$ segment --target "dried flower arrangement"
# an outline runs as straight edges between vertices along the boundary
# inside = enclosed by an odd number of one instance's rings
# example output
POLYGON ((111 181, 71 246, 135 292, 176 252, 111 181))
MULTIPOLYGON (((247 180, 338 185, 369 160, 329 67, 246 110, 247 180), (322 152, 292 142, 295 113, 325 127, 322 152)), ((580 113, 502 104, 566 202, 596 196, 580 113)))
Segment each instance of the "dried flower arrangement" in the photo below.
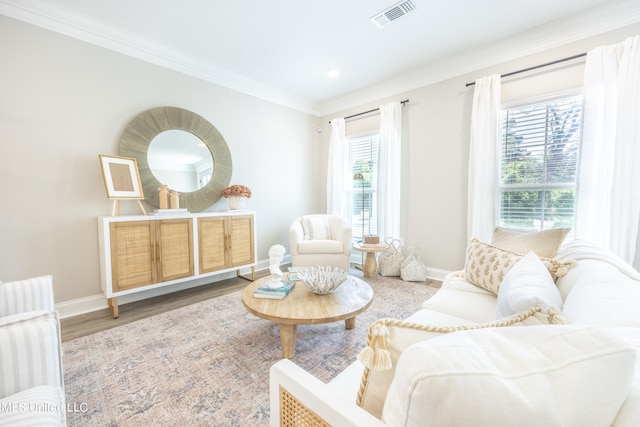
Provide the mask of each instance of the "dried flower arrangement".
POLYGON ((232 185, 224 189, 222 193, 223 197, 227 198, 232 197, 242 197, 251 198, 251 190, 247 187, 243 185, 239 185, 235 184, 237 185, 232 185))

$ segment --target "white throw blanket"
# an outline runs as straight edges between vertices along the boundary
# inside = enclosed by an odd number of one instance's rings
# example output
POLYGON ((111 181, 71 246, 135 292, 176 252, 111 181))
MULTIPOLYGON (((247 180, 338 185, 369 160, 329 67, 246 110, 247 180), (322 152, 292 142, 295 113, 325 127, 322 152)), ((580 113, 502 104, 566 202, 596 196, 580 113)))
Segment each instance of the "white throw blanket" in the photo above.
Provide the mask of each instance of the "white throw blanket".
POLYGON ((610 251, 597 246, 594 244, 581 240, 576 239, 565 243, 554 258, 561 262, 577 261, 581 260, 590 259, 597 260, 608 263, 633 280, 640 281, 640 273, 625 261, 610 251))

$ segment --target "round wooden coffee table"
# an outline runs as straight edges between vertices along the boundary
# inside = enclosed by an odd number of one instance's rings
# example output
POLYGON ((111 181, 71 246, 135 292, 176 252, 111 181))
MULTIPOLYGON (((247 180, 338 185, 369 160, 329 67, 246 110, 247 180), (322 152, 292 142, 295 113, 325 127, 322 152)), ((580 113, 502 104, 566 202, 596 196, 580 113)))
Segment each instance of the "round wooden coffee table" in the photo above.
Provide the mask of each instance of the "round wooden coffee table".
POLYGON ((295 286, 288 296, 282 300, 262 299, 253 297, 254 290, 268 281, 271 276, 267 276, 256 281, 246 287, 242 294, 242 302, 247 311, 254 315, 264 319, 271 320, 278 323, 279 327, 282 349, 284 358, 292 358, 295 354, 297 324, 321 324, 344 320, 346 329, 354 329, 356 322, 356 316, 365 310, 371 305, 373 298, 373 290, 368 284, 360 279, 350 276, 347 281, 337 288, 333 293, 326 295, 318 295, 311 292, 301 281, 297 281, 295 286))

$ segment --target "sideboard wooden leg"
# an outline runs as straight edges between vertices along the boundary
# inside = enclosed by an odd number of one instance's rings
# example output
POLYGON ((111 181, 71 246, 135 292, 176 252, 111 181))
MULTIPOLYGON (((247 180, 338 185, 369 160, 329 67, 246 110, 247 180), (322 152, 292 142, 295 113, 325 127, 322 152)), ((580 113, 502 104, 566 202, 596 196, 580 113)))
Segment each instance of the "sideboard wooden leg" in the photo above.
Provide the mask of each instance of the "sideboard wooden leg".
POLYGON ((108 306, 110 310, 112 313, 114 319, 119 317, 118 306, 118 301, 117 297, 112 297, 114 298, 108 298, 108 306))

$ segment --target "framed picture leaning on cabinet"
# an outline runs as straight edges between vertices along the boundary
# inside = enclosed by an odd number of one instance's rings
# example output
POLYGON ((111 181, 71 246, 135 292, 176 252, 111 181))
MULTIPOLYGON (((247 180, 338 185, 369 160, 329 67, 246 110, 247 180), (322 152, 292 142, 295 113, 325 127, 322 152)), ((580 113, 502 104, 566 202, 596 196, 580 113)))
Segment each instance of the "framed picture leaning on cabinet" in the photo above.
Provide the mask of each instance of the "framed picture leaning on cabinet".
POLYGON ((107 196, 110 199, 144 199, 144 196, 136 159, 124 157, 103 155, 99 155, 107 196))

